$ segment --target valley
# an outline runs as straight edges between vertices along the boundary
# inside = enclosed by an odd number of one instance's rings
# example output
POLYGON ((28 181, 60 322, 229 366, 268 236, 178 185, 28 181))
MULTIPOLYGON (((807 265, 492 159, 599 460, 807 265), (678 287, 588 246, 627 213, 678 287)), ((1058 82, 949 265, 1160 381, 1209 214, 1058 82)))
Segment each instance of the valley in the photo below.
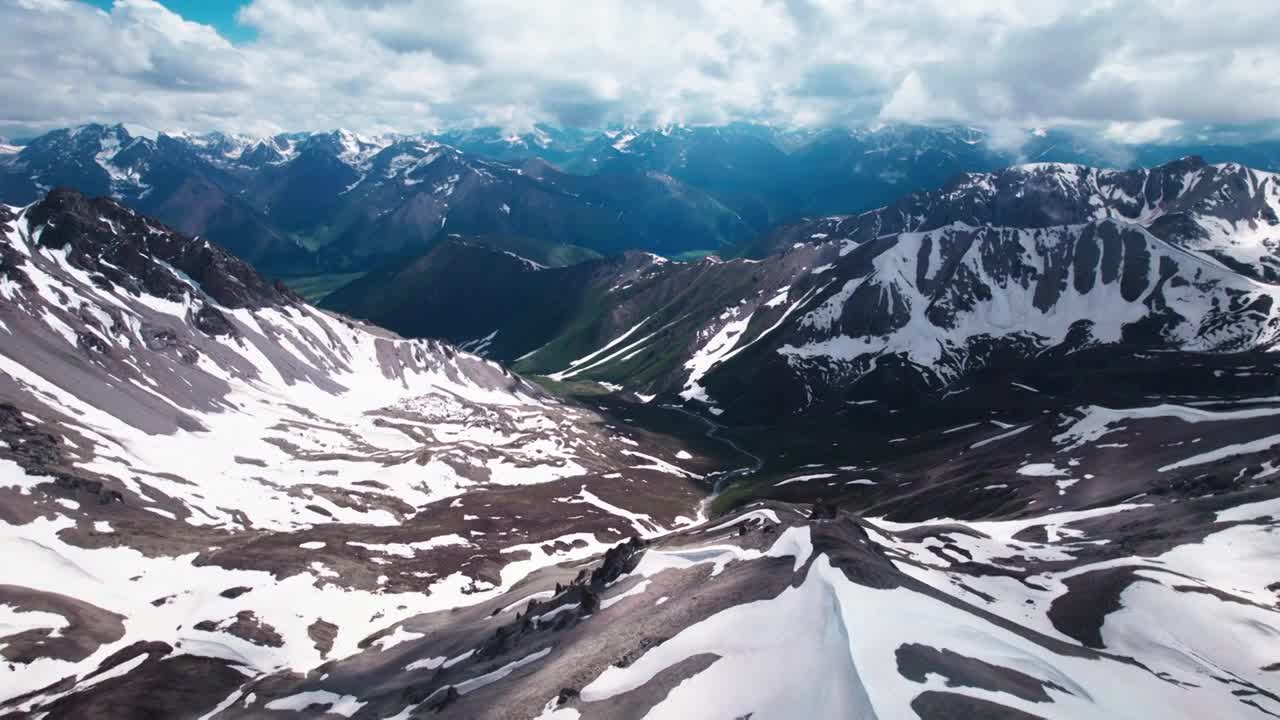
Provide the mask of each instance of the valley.
POLYGON ((0 717, 374 718, 869 717, 1117 718, 1177 707, 1182 716, 1266 717, 1280 712, 1277 671, 1280 366, 1275 264, 1280 185, 1271 173, 1191 158, 1132 172, 1047 163, 970 174, 868 211, 783 224, 754 240, 763 256, 676 260, 648 250, 580 251, 499 235, 449 233, 418 254, 351 279, 302 287, 318 306, 216 243, 153 219, 123 201, 60 187, 0 213, 0 542, 14 563, 0 573, 0 717))

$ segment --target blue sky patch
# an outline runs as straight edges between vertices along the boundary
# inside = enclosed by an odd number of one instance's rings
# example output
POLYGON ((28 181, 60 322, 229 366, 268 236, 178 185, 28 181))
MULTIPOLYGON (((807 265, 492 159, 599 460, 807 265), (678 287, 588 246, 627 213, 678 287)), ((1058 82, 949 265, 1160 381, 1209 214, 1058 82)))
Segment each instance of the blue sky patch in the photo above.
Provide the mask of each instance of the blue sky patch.
MULTIPOLYGON (((258 33, 249 26, 238 23, 235 16, 239 9, 248 3, 241 0, 156 0, 162 5, 187 20, 212 26, 225 38, 234 43, 243 43, 254 39, 258 33)), ((114 0, 80 0, 90 5, 109 11, 114 0)))

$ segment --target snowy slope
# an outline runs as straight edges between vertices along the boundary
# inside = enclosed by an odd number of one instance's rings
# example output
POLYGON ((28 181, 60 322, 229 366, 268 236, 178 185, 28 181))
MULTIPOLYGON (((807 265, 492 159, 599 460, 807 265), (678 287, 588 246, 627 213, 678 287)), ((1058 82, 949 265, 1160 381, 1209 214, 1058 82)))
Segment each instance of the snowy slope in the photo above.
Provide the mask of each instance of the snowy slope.
MULTIPOLYGON (((262 681, 234 690, 235 718, 307 692, 337 708, 363 702, 359 717, 529 718, 846 717, 1176 718, 1267 717, 1280 707, 1275 682, 1277 512, 1277 397, 1262 395, 1280 373, 1274 362, 1249 365, 1203 355, 1209 366, 1176 379, 1190 395, 1133 403, 1170 378, 1169 365, 1141 370, 1129 395, 1087 381, 1060 395, 1060 386, 985 387, 977 396, 911 413, 910 406, 874 411, 845 426, 807 429, 823 440, 847 440, 804 459, 771 458, 769 468, 743 481, 757 495, 778 499, 747 503, 725 517, 613 551, 591 562, 539 571, 507 595, 462 613, 426 614, 406 619, 377 656, 343 660, 297 686, 281 688, 262 681), (1109 396, 1119 401, 1107 406, 1090 403, 1109 396)), ((806 452, 803 441, 784 450, 806 452)))
POLYGON ((124 674, 151 655, 204 658, 242 678, 285 669, 302 673, 328 659, 356 653, 365 637, 412 613, 473 604, 497 594, 540 565, 589 556, 634 533, 649 534, 692 522, 697 495, 673 440, 611 426, 590 410, 558 400, 501 367, 437 342, 407 339, 314 309, 205 240, 185 236, 107 200, 60 191, 27 208, 0 208, 0 543, 10 564, 0 574, 6 709, 29 709, 124 674), (543 503, 572 512, 542 513, 529 512, 543 503))
POLYGON ((847 280, 839 290, 800 317, 801 330, 812 334, 804 343, 788 344, 779 350, 798 366, 811 361, 838 363, 895 354, 947 381, 958 377, 987 342, 1003 341, 1040 349, 1064 344, 1117 343, 1127 339, 1177 349, 1224 351, 1271 347, 1280 341, 1280 288, 1247 278, 1165 243, 1139 228, 1107 220, 1083 225, 1041 229, 976 228, 958 223, 927 232, 900 234, 893 245, 871 258, 871 273, 847 280), (880 327, 860 327, 860 312, 870 309, 882 316, 880 327))

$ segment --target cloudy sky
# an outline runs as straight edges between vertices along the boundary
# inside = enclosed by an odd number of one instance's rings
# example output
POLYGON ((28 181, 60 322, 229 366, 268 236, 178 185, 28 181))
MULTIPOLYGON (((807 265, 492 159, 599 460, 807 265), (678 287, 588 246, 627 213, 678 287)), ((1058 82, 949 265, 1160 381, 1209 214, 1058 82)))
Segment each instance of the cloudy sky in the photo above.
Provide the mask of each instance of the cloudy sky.
POLYGON ((1084 126, 1122 143, 1164 138, 1223 123, 1265 129, 1280 123, 1280 3, 1249 0, 972 0, 164 0, 0 0, 0 26, 7 28, 0 49, 0 134, 19 135, 90 121, 130 121, 162 129, 262 132, 346 127, 363 131, 416 131, 456 126, 496 125, 517 131, 537 121, 569 126, 757 121, 789 126, 870 125, 887 122, 962 123, 1002 132, 1042 126, 1084 126))

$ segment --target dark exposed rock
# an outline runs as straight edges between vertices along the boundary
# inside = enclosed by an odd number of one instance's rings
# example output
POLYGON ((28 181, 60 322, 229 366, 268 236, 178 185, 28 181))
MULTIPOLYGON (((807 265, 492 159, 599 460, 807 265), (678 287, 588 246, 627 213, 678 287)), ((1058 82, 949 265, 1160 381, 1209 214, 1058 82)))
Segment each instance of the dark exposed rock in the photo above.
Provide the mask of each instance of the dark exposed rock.
POLYGON ((125 676, 106 680, 93 687, 92 691, 71 694, 45 706, 50 718, 175 718, 201 715, 211 710, 244 682, 245 676, 225 660, 189 655, 179 655, 163 659, 153 659, 125 676))
POLYGON ((899 673, 916 682, 925 683, 931 673, 945 677, 948 687, 971 687, 996 692, 1007 693, 1031 702, 1052 702, 1048 689, 1066 693, 1066 689, 1054 683, 1043 681, 1019 671, 961 655, 950 650, 940 650, 924 645, 912 643, 899 646, 895 652, 899 673))
POLYGON ((180 339, 175 331, 167 328, 161 328, 144 324, 140 330, 146 347, 152 351, 161 352, 171 350, 184 362, 188 364, 194 364, 198 358, 198 351, 193 347, 180 339))
POLYGON ((252 610, 242 610, 232 619, 221 622, 210 620, 203 620, 193 625, 194 629, 206 632, 223 631, 254 644, 269 647, 283 647, 283 638, 272 626, 259 620, 252 610))
POLYGON ((158 642, 138 641, 113 653, 101 662, 98 666, 86 679, 91 679, 139 656, 144 654, 153 659, 166 656, 174 650, 168 643, 158 642))
POLYGON ((101 481, 84 478, 72 475, 59 471, 50 472, 54 480, 54 486, 62 490, 75 494, 83 493, 95 497, 98 503, 103 505, 115 502, 124 502, 124 496, 120 491, 106 487, 101 481))
POLYGON ((842 571, 849 580, 869 587, 886 589, 898 586, 901 576, 879 545, 870 541, 866 530, 848 515, 837 515, 834 520, 810 524, 810 530, 815 553, 826 553, 832 565, 842 571))
POLYGON ((29 663, 42 658, 53 658, 76 662, 88 657, 101 646, 121 639, 125 632, 122 616, 99 608, 84 600, 54 593, 49 593, 13 585, 0 585, 0 604, 8 605, 18 611, 35 611, 55 613, 67 619, 68 625, 55 634, 48 628, 32 628, 0 639, 0 655, 10 662, 29 663))
POLYGON ((1001 704, 963 694, 939 691, 926 691, 915 698, 911 703, 911 707, 922 720, 969 720, 973 718, 982 718, 986 720, 1044 720, 1043 717, 1001 704))
POLYGON ((78 347, 91 354, 106 355, 110 355, 110 346, 96 334, 91 332, 82 331, 77 333, 77 343, 78 347))
POLYGON ((1213 473, 1205 473, 1192 476, 1180 476, 1168 479, 1154 479, 1151 484, 1151 493, 1157 495, 1174 494, 1184 497, 1194 498, 1228 490, 1237 485, 1239 481, 1235 476, 1213 473))
POLYGON ((251 591, 252 588, 245 586, 237 586, 226 589, 219 593, 222 598, 234 599, 246 593, 251 591))
POLYGON ((1049 541, 1047 529, 1045 525, 1031 525, 1019 531, 1013 535, 1013 539, 1022 542, 1046 543, 1049 541))
POLYGON ((588 588, 583 588, 581 592, 580 606, 578 611, 580 616, 584 617, 595 613, 600 608, 600 598, 595 592, 588 588))
POLYGON ((838 506, 832 503, 818 502, 811 507, 810 520, 826 520, 838 518, 839 511, 838 506))
POLYGON ((565 687, 561 689, 557 696, 557 705, 564 705, 578 698, 580 693, 577 689, 565 687))
POLYGON ((31 228, 44 227, 39 240, 44 247, 66 249, 69 262, 89 273, 95 273, 118 285, 177 301, 190 292, 203 292, 220 304, 232 308, 278 305, 294 302, 294 298, 281 292, 258 275, 249 265, 212 243, 182 234, 135 213, 107 198, 89 199, 70 188, 56 188, 27 212, 31 228), (113 242, 102 242, 104 233, 113 236, 113 242), (186 276, 181 277, 167 269, 166 264, 186 276), (199 287, 194 291, 187 278, 199 287))
POLYGON ((462 696, 452 684, 432 694, 421 707, 425 710, 432 712, 438 712, 443 710, 457 701, 462 696))
POLYGON ((61 439, 53 434, 36 429, 35 425, 14 405, 0 402, 0 438, 6 442, 8 448, 0 447, 0 456, 9 456, 31 474, 39 474, 42 469, 59 463, 61 459, 61 439))
POLYGON ((1125 589, 1135 582, 1154 582, 1137 574, 1135 567, 1118 567, 1091 571, 1067 578, 1063 581, 1067 588, 1067 592, 1055 598, 1047 614, 1056 629, 1091 648, 1104 648, 1101 629, 1107 615, 1120 609, 1122 605, 1120 598, 1125 589))
POLYGON ((234 336, 238 334, 235 328, 222 312, 208 305, 203 305, 194 315, 194 324, 197 329, 210 336, 234 336))
POLYGON ((510 652, 524 637, 540 630, 534 623, 528 615, 522 616, 518 614, 512 623, 497 628, 493 633, 476 651, 475 655, 479 658, 495 658, 510 652))
POLYGON ((225 627, 226 632, 241 638, 256 645, 272 647, 282 647, 284 643, 281 635, 270 625, 258 619, 253 611, 243 610, 238 612, 234 621, 225 627))
POLYGON ((308 636, 314 643, 315 648, 320 652, 322 657, 325 657, 332 648, 338 631, 338 625, 319 618, 308 627, 308 636))
MULTIPOLYGON (((30 291, 35 289, 34 283, 22 268, 26 261, 21 254, 6 243, 0 243, 0 279, 6 279, 24 290, 30 291)), ((4 219, 0 217, 0 227, 4 226, 4 219)))
POLYGON ((401 691, 400 696, 401 701, 408 705, 418 705, 425 701, 433 692, 431 684, 412 684, 407 686, 401 691))
POLYGON ((640 554, 645 546, 645 542, 637 537, 632 537, 629 541, 615 546, 606 551, 601 565, 592 571, 589 583, 594 588, 602 588, 635 568, 639 561, 640 554))

